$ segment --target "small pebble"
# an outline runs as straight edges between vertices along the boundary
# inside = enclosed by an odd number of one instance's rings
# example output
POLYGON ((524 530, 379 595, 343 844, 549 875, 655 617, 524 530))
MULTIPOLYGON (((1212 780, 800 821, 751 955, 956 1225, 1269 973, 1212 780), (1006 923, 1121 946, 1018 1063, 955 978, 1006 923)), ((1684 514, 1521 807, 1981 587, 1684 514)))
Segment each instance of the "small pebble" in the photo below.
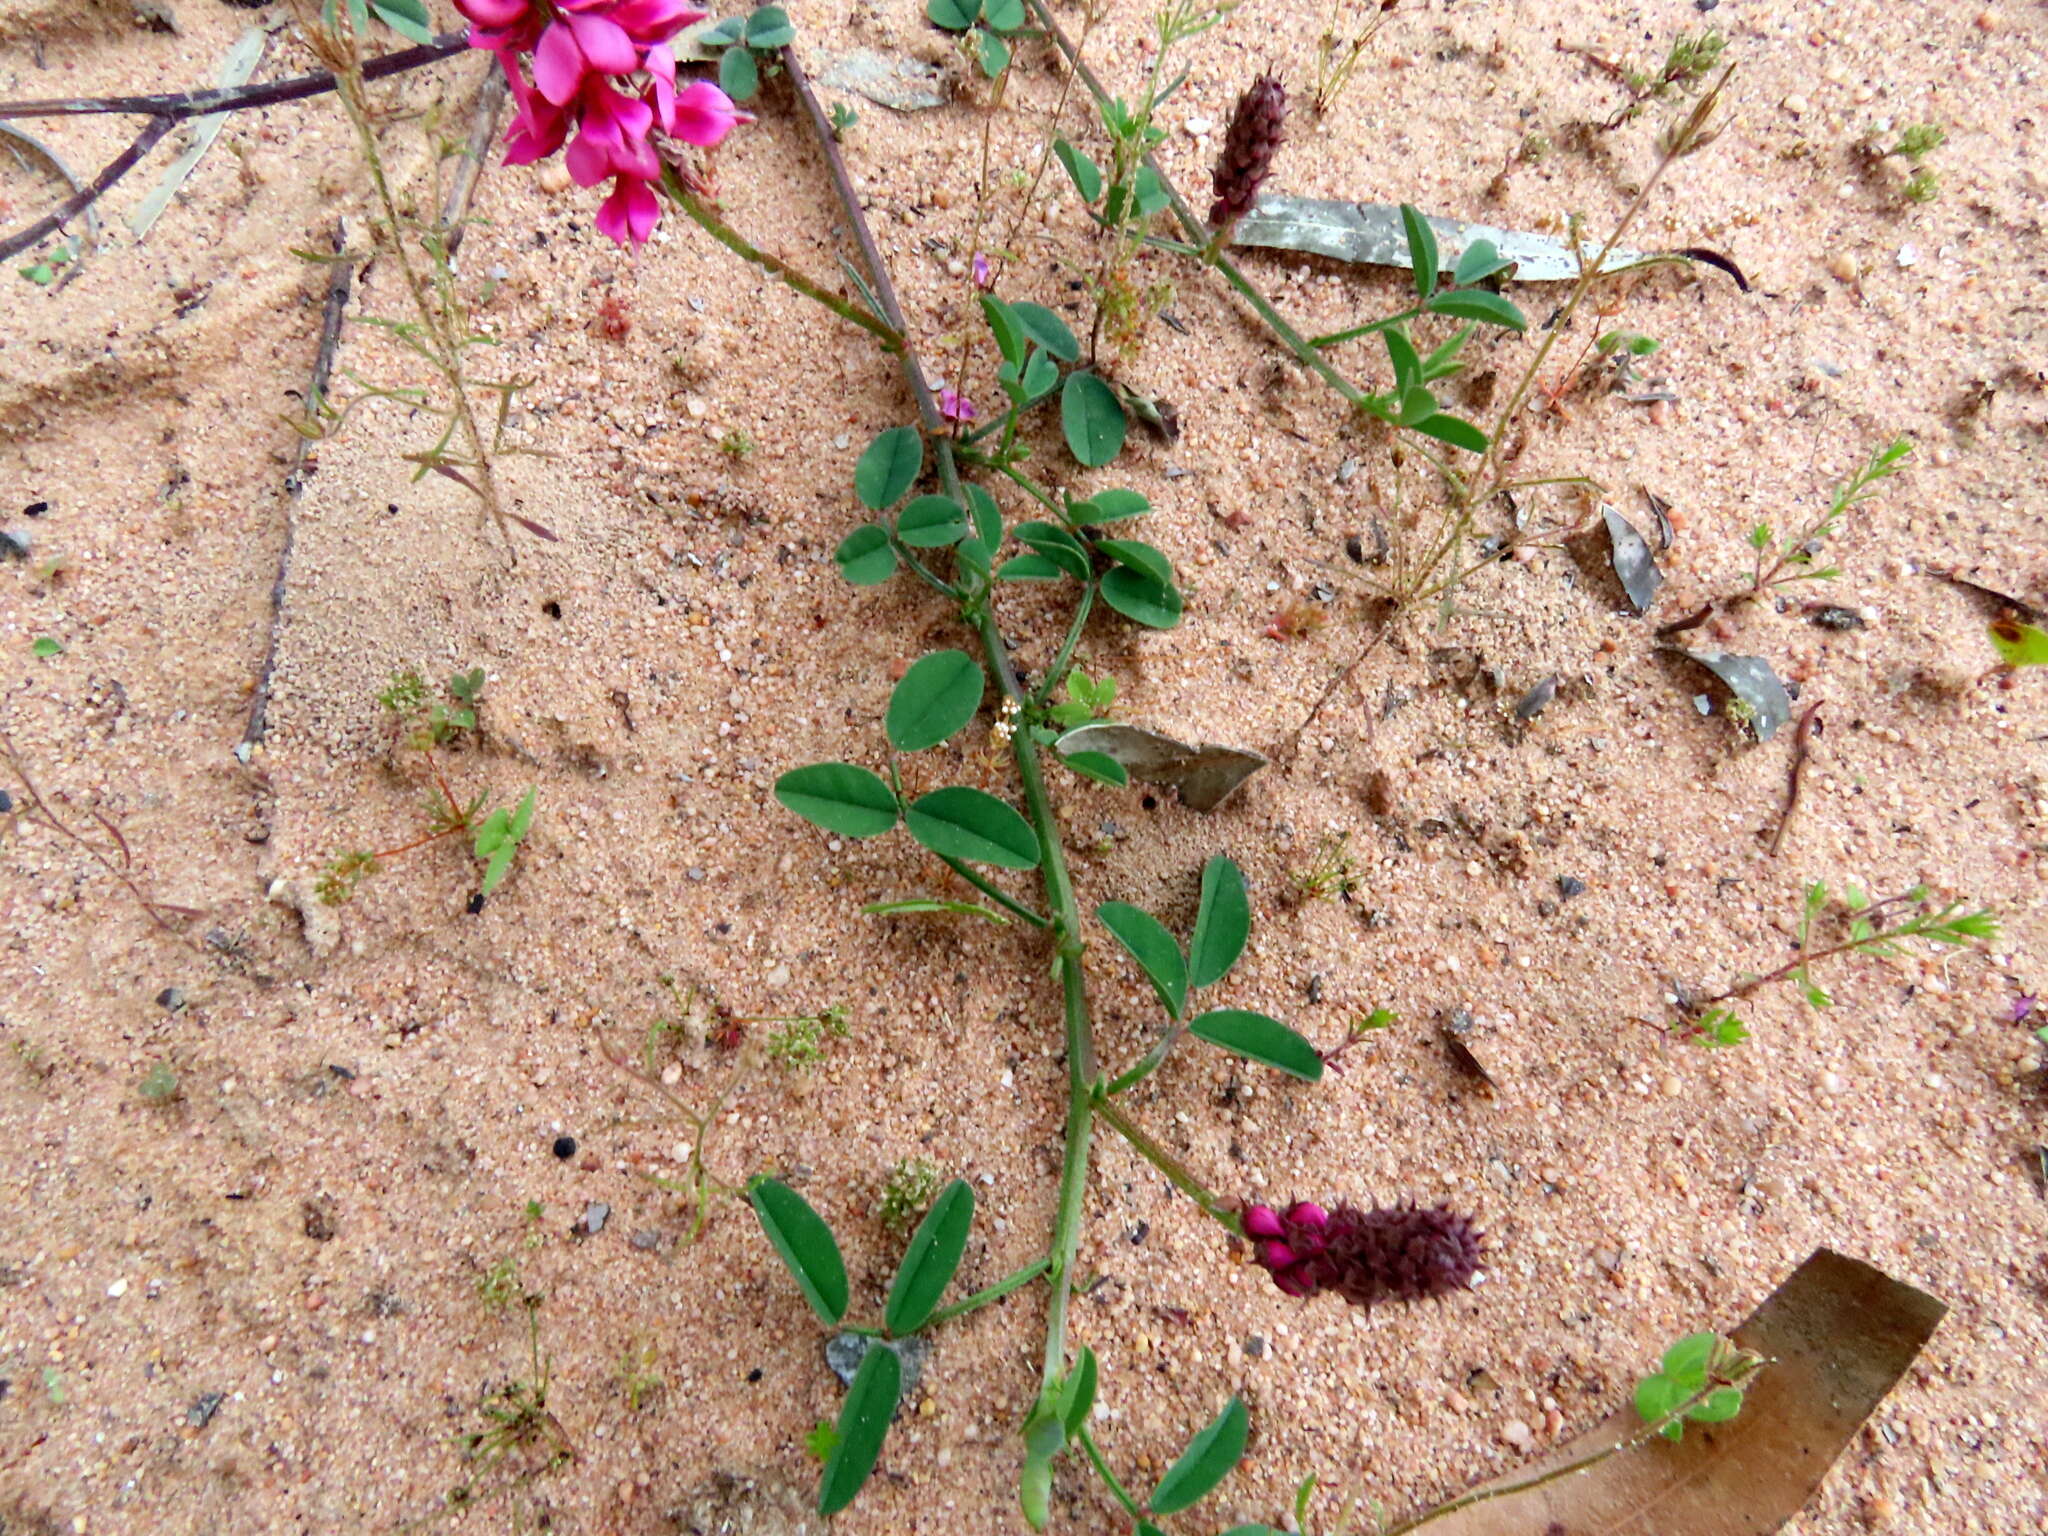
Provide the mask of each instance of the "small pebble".
POLYGON ((1510 1419, 1503 1424, 1500 1431, 1501 1438, 1519 1452, 1526 1453, 1533 1447, 1533 1432, 1528 1424, 1518 1419, 1510 1419))
POLYGON ((566 1161, 575 1156, 578 1144, 573 1136, 564 1135, 556 1138, 552 1146, 553 1155, 561 1160, 566 1161))
POLYGON ((1847 253, 1838 251, 1828 259, 1827 266, 1829 273, 1839 281, 1845 283, 1853 283, 1859 275, 1859 267, 1855 258, 1847 253))
POLYGON ((601 1232, 609 1219, 610 1209, 608 1203, 601 1201, 590 1201, 578 1225, 578 1231, 585 1235, 593 1236, 601 1232))
POLYGON ((1835 1072, 1829 1071, 1821 1073, 1816 1082, 1816 1088, 1821 1093, 1831 1097, 1840 1095, 1846 1085, 1843 1078, 1835 1072))

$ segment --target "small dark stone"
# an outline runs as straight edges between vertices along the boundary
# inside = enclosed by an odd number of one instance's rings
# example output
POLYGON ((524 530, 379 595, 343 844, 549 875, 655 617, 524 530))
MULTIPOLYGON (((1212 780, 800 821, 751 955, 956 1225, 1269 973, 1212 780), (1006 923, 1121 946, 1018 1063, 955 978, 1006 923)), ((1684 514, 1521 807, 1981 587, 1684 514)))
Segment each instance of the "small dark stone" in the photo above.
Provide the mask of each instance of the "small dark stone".
POLYGON ((1525 723, 1534 720, 1545 710, 1555 697, 1558 684, 1558 677, 1554 673, 1543 679, 1525 693, 1514 708, 1514 717, 1525 723))
POLYGON ((38 500, 27 505, 23 509, 23 515, 30 517, 39 517, 48 511, 50 503, 46 500, 38 500))
POLYGON ((1316 973, 1311 975, 1305 989, 1307 1000, 1311 1005, 1316 1005, 1321 1003, 1324 994, 1323 979, 1321 973, 1316 973))
POLYGON ((553 1154, 560 1160, 566 1161, 574 1157, 578 1148, 578 1143, 573 1136, 564 1135, 556 1138, 552 1145, 553 1154))
POLYGON ((168 1011, 175 1012, 185 1005, 185 996, 180 988, 173 986, 161 990, 154 1000, 158 1006, 168 1011))
POLYGON ((206 1426, 226 1401, 226 1394, 221 1392, 208 1392, 198 1397, 188 1409, 185 1417, 188 1425, 197 1428, 206 1426))
POLYGON ((746 1380, 750 1383, 759 1383, 763 1378, 763 1370, 757 1367, 750 1370, 747 1374, 746 1380))
POLYGON ((850 1386, 861 1361, 870 1347, 892 1348, 898 1355, 901 1368, 900 1405, 912 1400, 931 1351, 931 1341, 928 1335, 916 1334, 900 1340, 884 1341, 848 1331, 837 1334, 825 1343, 826 1362, 843 1384, 850 1386))
POLYGON ((1861 630, 1866 627, 1865 621, 1854 609, 1830 605, 1820 608, 1811 615, 1811 622, 1826 629, 1841 631, 1861 630))
POLYGON ((316 1200, 302 1201, 302 1222, 305 1235, 316 1242, 330 1241, 337 1234, 331 1211, 327 1204, 316 1200))
POLYGON ((658 1252, 663 1242, 662 1234, 658 1231, 647 1229, 633 1231, 629 1238, 629 1246, 638 1252, 658 1252))
POLYGON ((1127 1230, 1126 1235, 1129 1241, 1134 1245, 1141 1245, 1149 1235, 1150 1226, 1148 1221, 1140 1220, 1135 1227, 1127 1230))
POLYGON ((345 1081, 353 1081, 357 1075, 353 1069, 341 1064, 328 1063, 327 1071, 338 1079, 345 1081))
POLYGON ((1150 792, 1141 796, 1141 806, 1148 812, 1158 810, 1158 800, 1150 792))
POLYGON ((1346 539, 1345 546, 1347 557, 1356 564, 1364 565, 1365 561, 1365 554, 1362 540, 1359 535, 1353 534, 1346 539))
POLYGON ((1267 1342, 1263 1336, 1254 1334, 1249 1336, 1245 1339, 1243 1347, 1246 1355, 1255 1359, 1263 1359, 1267 1352, 1267 1342))
POLYGON ((486 896, 479 890, 470 896, 466 905, 466 910, 469 915, 475 915, 481 913, 485 906, 486 896))
POLYGON ((1559 910, 1558 903, 1547 898, 1540 898, 1536 903, 1536 909, 1539 916, 1546 918, 1554 917, 1559 910))
POLYGON ((1563 899, 1569 900, 1585 892, 1588 887, 1584 881, 1575 876, 1565 875, 1557 878, 1557 887, 1563 899))
POLYGON ((542 604, 542 611, 551 618, 558 620, 562 617, 562 610, 560 602, 550 599, 542 604))
POLYGON ((0 814, 11 813, 14 809, 13 797, 5 789, 0 789, 0 814))

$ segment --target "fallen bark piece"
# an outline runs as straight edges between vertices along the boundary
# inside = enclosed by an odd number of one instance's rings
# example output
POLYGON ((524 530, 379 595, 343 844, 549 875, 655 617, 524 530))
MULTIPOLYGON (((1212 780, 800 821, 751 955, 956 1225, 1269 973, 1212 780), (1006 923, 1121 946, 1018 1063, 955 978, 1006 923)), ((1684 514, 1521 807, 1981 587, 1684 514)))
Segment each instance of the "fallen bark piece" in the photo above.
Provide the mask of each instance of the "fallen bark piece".
POLYGON ((1118 722, 1098 722, 1073 729, 1059 738, 1054 747, 1063 757, 1078 752, 1098 752, 1118 762, 1131 777, 1177 789, 1184 803, 1198 812, 1209 812, 1224 802, 1247 778, 1267 764, 1265 756, 1249 750, 1213 744, 1190 745, 1154 731, 1118 722))
POLYGON ((1500 1493, 1419 1524, 1435 1536, 1622 1536, 1764 1536, 1779 1529, 1807 1503, 1836 1459, 1905 1372, 1947 1312, 1946 1304, 1853 1258, 1823 1248, 1817 1250, 1730 1335, 1738 1346, 1764 1355, 1767 1364, 1749 1388, 1740 1414, 1722 1423, 1692 1425, 1678 1442, 1657 1438, 1571 1473, 1562 1469, 1638 1436, 1645 1426, 1631 1409, 1619 1411, 1539 1464, 1481 1486, 1500 1493), (1507 1492, 1549 1474, 1556 1479, 1507 1492))

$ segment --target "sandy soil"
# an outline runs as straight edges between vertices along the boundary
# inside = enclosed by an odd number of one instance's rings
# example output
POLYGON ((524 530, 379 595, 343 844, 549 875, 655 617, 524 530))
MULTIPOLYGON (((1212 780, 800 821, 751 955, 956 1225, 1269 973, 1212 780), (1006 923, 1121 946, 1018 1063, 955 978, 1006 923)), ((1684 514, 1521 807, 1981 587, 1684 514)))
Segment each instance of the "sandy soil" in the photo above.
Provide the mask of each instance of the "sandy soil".
MULTIPOLYGON (((744 1208, 725 1202, 694 1247, 677 1178, 690 1126, 607 1062, 667 1009, 664 974, 752 1015, 849 1005, 853 1031, 808 1078, 756 1073, 711 1146, 718 1174, 784 1169, 839 1228, 862 1307, 877 1304, 897 1253, 873 1212, 885 1171, 912 1155, 974 1180, 982 1206, 963 1279, 982 1285, 1044 1251, 1061 1112, 1057 1009, 1038 946, 1008 930, 864 920, 859 903, 950 884, 905 838, 839 848, 772 803, 775 774, 822 757, 875 761, 893 672, 950 634, 945 613, 907 586, 852 592, 831 566, 858 449, 910 405, 871 346, 672 222, 637 259, 593 234, 591 199, 528 171, 485 175, 462 273, 523 394, 503 483, 561 542, 506 549, 454 487, 409 478, 426 423, 373 407, 321 451, 298 520, 268 741, 235 757, 267 641, 297 398, 314 353, 322 274, 295 258, 366 194, 339 109, 322 100, 237 117, 146 242, 124 229, 165 151, 108 198, 106 245, 54 292, 0 273, 0 522, 31 549, 0 569, 1 721, 50 805, 91 838, 117 826, 143 893, 201 914, 157 927, 120 879, 33 817, 0 818, 0 1527, 7 1531, 810 1530, 807 1431, 839 1403, 814 1326, 744 1208), (476 864, 448 843, 395 862, 334 913, 303 900, 329 857, 412 836, 426 784, 372 695, 400 667, 488 669, 481 741, 446 758, 453 781, 542 807, 514 878, 475 913, 476 864), (464 1461, 489 1394, 530 1375, 524 1322, 480 1287, 509 1258, 532 1292, 569 1466, 464 1461), (176 1075, 169 1104, 138 1091, 156 1067, 176 1075)), ((1177 1055, 1135 1110, 1232 1193, 1454 1200, 1492 1233, 1489 1281, 1453 1307, 1372 1314, 1287 1302, 1121 1144, 1101 1143, 1076 1331, 1102 1355, 1113 1457, 1155 1470, 1231 1390, 1254 1410, 1247 1465, 1186 1529, 1280 1519, 1300 1477, 1400 1509, 1492 1474, 1597 1420, 1670 1337, 1738 1319, 1819 1243, 1929 1289, 1954 1309, 1925 1355, 1788 1530, 2021 1532, 2043 1522, 2048 1302, 2038 1053, 2011 1004, 2041 987, 2043 680, 1986 681, 1985 612, 1928 566, 2043 597, 2043 7, 1724 2, 1736 112, 1720 142, 1670 171, 1640 241, 1726 249, 1755 282, 1660 275, 1635 284, 1612 322, 1655 335, 1680 403, 1655 410, 1592 391, 1528 423, 1527 472, 1594 475, 1629 513, 1661 495, 1678 530, 1654 624, 1742 580, 1750 524, 1796 518, 1892 433, 1920 450, 1839 542, 1843 576, 1812 593, 1866 617, 1853 633, 1753 610, 1727 635, 1826 702, 1801 812, 1772 858, 1791 742, 1747 747, 1578 546, 1475 576, 1441 629, 1415 623, 1384 644, 1303 746, 1213 817, 1102 788, 1062 787, 1084 902, 1130 898, 1185 922, 1202 859, 1228 850, 1252 877, 1257 928, 1226 1000, 1284 1015, 1325 1043, 1377 1004, 1402 1023, 1322 1088, 1177 1055), (1784 960, 1804 880, 1989 904, 2008 924, 1992 951, 1835 966, 1833 1010, 1766 993, 1739 1052, 1673 1049, 1652 1028, 1674 983, 1717 985, 1784 960), (1854 149, 1869 131, 1930 118, 1947 126, 1938 201, 1912 207, 1854 149), (1354 902, 1290 900, 1292 876, 1342 830, 1363 880, 1354 902), (1436 1034, 1445 1010, 1467 1009, 1499 1093, 1475 1097, 1436 1034), (1522 732, 1503 707, 1555 672, 1558 701, 1522 732)), ((1189 621, 1169 635, 1095 629, 1082 654, 1122 683, 1119 714, 1195 738, 1273 744, 1369 632, 1349 583, 1318 633, 1278 642, 1265 631, 1376 518, 1408 538, 1416 491, 1211 281, 1161 262, 1178 295, 1123 376, 1180 407, 1180 442, 1138 441, 1113 473, 1156 505, 1150 534, 1185 571, 1189 621)), ((1559 42, 1646 60, 1703 19, 1692 3, 1405 4, 1329 120, 1300 119, 1276 184, 1557 231, 1572 210, 1603 230, 1651 164, 1660 111, 1582 152, 1569 131, 1619 104, 1614 82, 1559 42), (1531 133, 1557 149, 1496 177, 1531 133)), ((807 50, 876 46, 945 61, 961 99, 914 117, 863 104, 846 153, 924 344, 963 334, 985 108, 915 5, 797 6, 807 50)), ((1030 1294, 949 1330, 848 1531, 1006 1530, 1043 1316, 1030 1294)), ((7 0, 0 97, 171 89, 208 81, 239 30, 280 13, 174 0, 179 33, 144 30, 119 0, 7 0)), ((716 172, 732 220, 820 273, 845 249, 819 157, 776 89, 716 172)), ((1193 48, 1165 162, 1195 188, 1234 95, 1262 62, 1305 82, 1320 14, 1256 1, 1193 48)), ((1398 276, 1253 254, 1246 265, 1305 324, 1325 329, 1399 306, 1398 276)), ((989 136, 998 216, 1014 213, 1061 85, 1047 49, 1031 46, 989 136)), ((1008 287, 1087 318, 1071 279, 1091 236, 1064 186, 1029 223, 1008 287)), ((384 133, 394 167, 424 186, 423 112, 463 127, 483 62, 465 58, 405 82, 384 133)), ((1105 1053, 1128 1060, 1151 1028, 1140 978, 1099 952, 1092 963, 1105 1053)), ((1090 51, 1127 88, 1144 56, 1144 10, 1120 5, 1090 51)), ((88 176, 129 119, 29 124, 88 176)), ((911 778, 997 783, 985 720, 911 778)), ((1107 1498, 1071 1470, 1059 1482, 1059 1529, 1109 1529, 1107 1498)), ((9 228, 47 204, 50 183, 8 162, 0 202, 9 228)), ((404 294, 384 263, 359 284, 353 316, 403 317, 404 294)), ((399 367, 372 327, 350 325, 340 361, 372 377, 399 367)), ((713 1046, 679 1055, 676 1091, 700 1103, 726 1063, 713 1046)), ((1044 635, 1031 593, 1005 608, 1013 633, 1044 635)), ((1527 344, 1506 339, 1482 363, 1511 380, 1527 344)), ((309 65, 281 36, 264 77, 309 65)))

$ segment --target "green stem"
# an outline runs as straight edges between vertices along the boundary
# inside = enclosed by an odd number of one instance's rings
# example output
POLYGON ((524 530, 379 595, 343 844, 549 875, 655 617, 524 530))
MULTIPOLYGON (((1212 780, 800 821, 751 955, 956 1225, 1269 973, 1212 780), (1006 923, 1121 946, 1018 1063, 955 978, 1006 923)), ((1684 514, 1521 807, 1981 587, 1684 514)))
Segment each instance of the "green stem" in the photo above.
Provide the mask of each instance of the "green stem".
POLYGON ((1011 912, 1037 927, 1049 929, 1052 925, 1051 920, 1019 902, 959 860, 947 855, 939 855, 942 861, 957 874, 1011 912))
POLYGON ((1143 1509, 1139 1502, 1128 1492, 1110 1468, 1087 1427, 1083 1425, 1078 1434, 1083 1447, 1095 1469, 1115 1498, 1134 1519, 1142 1515, 1143 1509))
POLYGON ((1046 1272, 1050 1268, 1051 1258, 1041 1258, 1003 1278, 994 1284, 934 1313, 926 1326, 934 1326, 970 1313, 1005 1297, 1046 1272))
POLYGON ((1104 1090, 1105 1096, 1119 1095, 1147 1077, 1162 1064, 1184 1030, 1182 1025, 1175 1021, 1149 1052, 1131 1068, 1109 1081, 1104 1090))
POLYGON ((1035 710, 1043 707, 1064 676, 1091 612, 1098 585, 1092 577, 1085 587, 1066 635, 1052 665, 1029 700, 1028 708, 1035 710))
POLYGON ((676 207, 743 260, 765 268, 794 290, 876 336, 888 352, 905 353, 904 337, 897 328, 834 294, 785 261, 752 245, 685 187, 673 166, 664 166, 663 187, 676 207))
POLYGON ((1428 313, 1426 306, 1416 305, 1404 311, 1343 331, 1310 338, 1310 345, 1317 348, 1326 348, 1354 339, 1385 330, 1428 313))
POLYGON ((1059 517, 1064 518, 1063 510, 1053 498, 1029 476, 1007 464, 996 465, 991 462, 991 467, 997 468, 1002 474, 1059 517))
POLYGON ((1137 1152, 1161 1171, 1180 1190, 1194 1200, 1202 1210, 1240 1237, 1244 1235, 1240 1214, 1211 1191, 1173 1155, 1141 1129, 1113 1101, 1103 1098, 1095 1105, 1103 1120, 1119 1133, 1137 1152))

